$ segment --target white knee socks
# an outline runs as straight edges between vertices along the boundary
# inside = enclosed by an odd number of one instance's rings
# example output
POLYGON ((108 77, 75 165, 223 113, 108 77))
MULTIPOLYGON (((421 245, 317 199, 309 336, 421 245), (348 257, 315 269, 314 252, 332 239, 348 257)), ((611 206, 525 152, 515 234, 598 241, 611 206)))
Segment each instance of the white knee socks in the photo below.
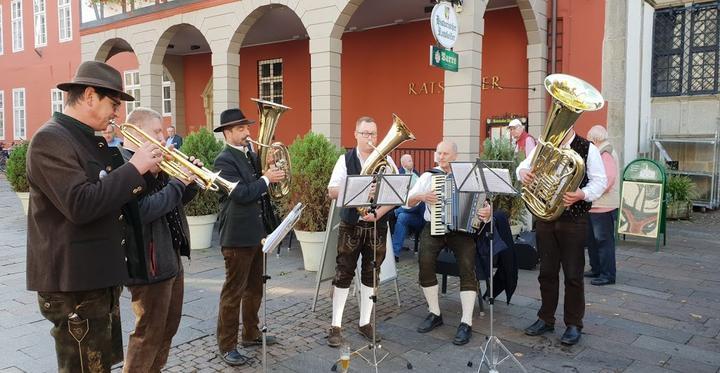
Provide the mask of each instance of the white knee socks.
POLYGON ((439 316, 440 315, 439 300, 439 286, 437 285, 427 287, 422 287, 423 293, 426 299, 428 306, 429 312, 439 316))
POLYGON ((466 324, 472 327, 472 321, 473 311, 477 296, 477 292, 473 291, 461 291, 460 293, 462 312, 461 322, 466 324))
POLYGON ((373 288, 361 284, 360 289, 360 313, 359 326, 367 325, 370 321, 371 315, 372 313, 373 303, 370 297, 372 296, 373 292, 373 288))
POLYGON ((346 301, 349 293, 349 288, 342 288, 334 287, 333 295, 333 299, 332 320, 331 326, 336 327, 341 327, 342 318, 346 301))

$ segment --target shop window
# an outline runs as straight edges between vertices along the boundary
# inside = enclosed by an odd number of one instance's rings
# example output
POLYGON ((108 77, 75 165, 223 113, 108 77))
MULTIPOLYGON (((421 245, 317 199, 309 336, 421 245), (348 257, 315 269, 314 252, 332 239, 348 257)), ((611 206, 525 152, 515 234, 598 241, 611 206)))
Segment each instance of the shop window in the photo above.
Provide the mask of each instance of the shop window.
POLYGON ((58 16, 59 38, 59 42, 64 42, 72 40, 72 25, 71 4, 71 0, 58 0, 58 16))
POLYGON ((162 81, 162 91, 163 109, 163 113, 162 111, 163 116, 172 116, 172 101, 171 88, 172 82, 167 73, 163 72, 162 81))
POLYGON ((22 11, 22 0, 11 0, 11 17, 12 39, 12 52, 21 52, 24 48, 23 24, 22 11))
POLYGON ((717 91, 718 45, 718 13, 717 4, 709 6, 698 7, 691 14, 691 28, 690 47, 689 70, 689 85, 688 89, 689 93, 695 94, 712 93, 717 91))
POLYGON ((34 25, 35 47, 41 47, 47 45, 47 34, 46 11, 46 4, 45 0, 33 0, 34 18, 34 25))
POLYGON ((259 97, 264 100, 271 101, 279 104, 283 104, 283 80, 282 76, 283 72, 283 68, 282 59, 269 60, 259 61, 258 65, 259 97))
POLYGON ((52 88, 54 89, 51 89, 51 115, 55 112, 62 112, 63 110, 64 100, 63 91, 60 90, 56 88, 52 88))
POLYGON ((18 88, 12 90, 13 96, 13 117, 14 135, 14 139, 17 140, 26 139, 26 121, 25 98, 25 88, 18 88))
POLYGON ((141 92, 139 74, 139 70, 132 70, 128 71, 125 71, 124 74, 125 92, 134 97, 136 101, 126 101, 126 115, 128 115, 136 108, 141 106, 140 98, 141 92))
POLYGON ((5 140, 5 129, 4 127, 5 113, 4 106, 5 108, 4 101, 4 91, 0 89, 0 140, 5 140))

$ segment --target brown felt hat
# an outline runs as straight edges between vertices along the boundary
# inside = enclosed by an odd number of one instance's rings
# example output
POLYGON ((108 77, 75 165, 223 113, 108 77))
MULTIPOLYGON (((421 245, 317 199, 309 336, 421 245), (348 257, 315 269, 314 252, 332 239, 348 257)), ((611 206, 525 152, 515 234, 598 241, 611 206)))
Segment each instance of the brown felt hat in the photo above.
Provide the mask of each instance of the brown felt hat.
POLYGON ((58 84, 57 88, 63 91, 67 91, 74 86, 88 86, 101 88, 113 91, 118 93, 120 99, 124 101, 135 101, 134 97, 124 92, 122 77, 119 71, 107 64, 96 61, 87 61, 80 64, 72 81, 64 83, 58 84))

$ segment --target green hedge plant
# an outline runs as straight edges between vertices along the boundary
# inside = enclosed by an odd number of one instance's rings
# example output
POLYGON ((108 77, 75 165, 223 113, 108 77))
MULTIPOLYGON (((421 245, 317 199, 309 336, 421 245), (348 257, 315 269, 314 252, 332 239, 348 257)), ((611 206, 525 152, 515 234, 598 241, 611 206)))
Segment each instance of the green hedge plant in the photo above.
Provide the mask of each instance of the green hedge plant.
MULTIPOLYGON (((189 156, 193 156, 199 159, 203 162, 205 167, 212 170, 214 161, 217 156, 223 147, 223 142, 217 139, 209 130, 203 128, 198 131, 188 135, 184 140, 182 150, 183 153, 189 156)), ((219 204, 217 194, 211 191, 201 190, 185 207, 185 211, 188 216, 198 216, 214 214, 218 212, 219 208, 219 204)))
POLYGON ((289 197, 286 201, 285 209, 301 202, 306 206, 299 220, 295 225, 295 229, 302 231, 320 232, 325 230, 331 201, 327 192, 327 186, 335 163, 340 155, 344 153, 341 149, 334 145, 323 135, 310 132, 303 137, 297 137, 289 148, 292 167, 292 179, 289 197))
POLYGON ((28 147, 28 142, 23 142, 15 145, 12 149, 6 164, 6 175, 13 191, 21 193, 25 192, 29 192, 29 188, 26 169, 26 159, 28 147))
MULTIPOLYGON (((483 144, 483 149, 480 158, 484 160, 493 161, 503 161, 507 162, 498 168, 509 168, 511 179, 516 190, 521 191, 522 187, 521 181, 516 179, 515 172, 516 169, 525 157, 524 152, 515 153, 515 148, 510 139, 503 137, 492 139, 487 137, 483 144)), ((509 219, 511 224, 522 224, 523 215, 526 210, 524 202, 519 194, 518 196, 498 196, 493 203, 496 210, 503 210, 508 213, 509 219)))

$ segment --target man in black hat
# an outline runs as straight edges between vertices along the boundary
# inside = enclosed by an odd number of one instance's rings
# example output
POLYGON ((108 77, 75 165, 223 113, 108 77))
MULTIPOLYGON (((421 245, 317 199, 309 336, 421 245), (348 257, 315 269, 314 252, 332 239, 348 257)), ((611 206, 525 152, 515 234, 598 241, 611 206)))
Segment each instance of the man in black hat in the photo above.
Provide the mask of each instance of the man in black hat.
POLYGON ((135 100, 123 91, 121 75, 117 70, 101 62, 89 61, 80 65, 72 82, 59 84, 58 89, 68 92, 63 113, 56 112, 33 137, 27 153, 28 180, 30 188, 27 245, 27 285, 29 290, 37 291, 40 310, 43 316, 54 324, 51 333, 55 340, 59 372, 109 372, 113 364, 122 361, 123 349, 118 301, 122 286, 132 277, 140 276, 145 265, 140 252, 142 239, 136 197, 146 187, 142 175, 160 162, 162 154, 157 146, 145 143, 126 164, 116 148, 108 147, 106 140, 94 132, 102 131, 116 118, 121 101, 135 100))
MULTIPOLYGON (((274 227, 274 217, 267 192, 270 183, 279 182, 285 178, 285 172, 272 166, 262 176, 258 155, 249 148, 249 127, 255 121, 247 120, 240 109, 230 109, 221 113, 221 123, 214 131, 223 133, 226 145, 215 160, 214 165, 220 176, 231 182, 239 182, 230 195, 223 195, 220 201, 221 207, 219 217, 220 243, 225 262, 226 276, 221 292, 218 318, 217 337, 220 356, 227 364, 235 366, 245 364, 247 358, 239 353, 237 347, 240 312, 243 321, 242 344, 245 347, 262 344, 262 333, 258 327, 259 321, 258 313, 262 300, 262 248, 261 241, 274 227)), ((272 336, 266 336, 267 345, 276 344, 276 339, 272 336)))

